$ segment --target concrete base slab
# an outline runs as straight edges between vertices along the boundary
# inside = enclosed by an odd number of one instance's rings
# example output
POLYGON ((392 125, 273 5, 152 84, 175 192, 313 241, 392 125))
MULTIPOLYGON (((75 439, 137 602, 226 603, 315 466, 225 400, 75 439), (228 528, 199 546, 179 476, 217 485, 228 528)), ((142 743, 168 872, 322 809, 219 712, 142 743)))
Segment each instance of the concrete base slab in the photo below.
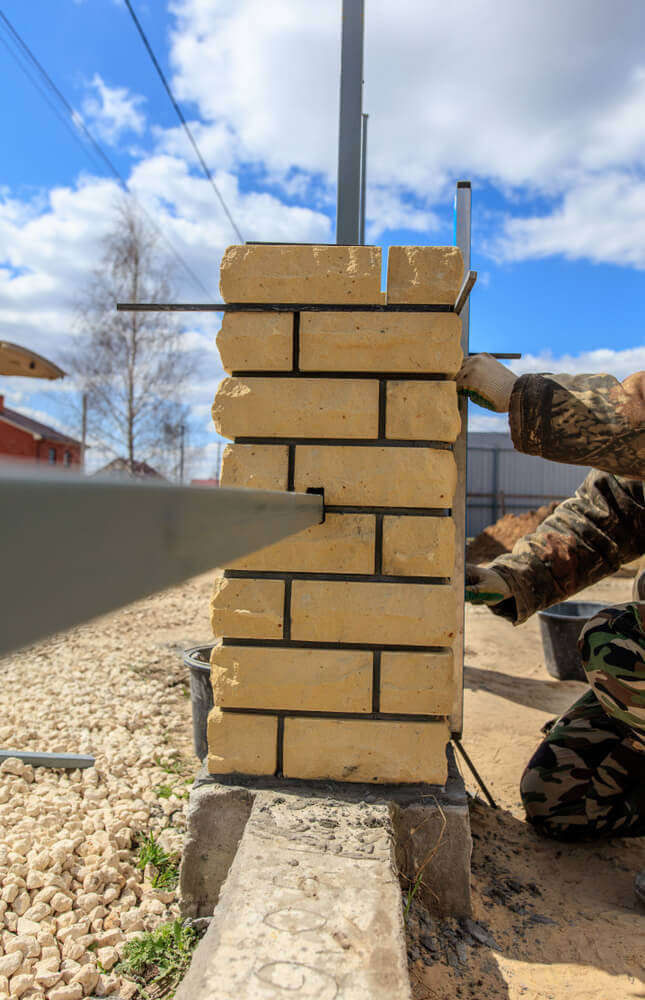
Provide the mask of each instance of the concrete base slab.
POLYGON ((233 776, 217 780, 202 768, 193 787, 180 878, 182 915, 194 917, 215 916, 196 952, 188 974, 176 995, 178 1000, 276 998, 285 991, 304 997, 408 998, 409 990, 401 899, 411 894, 433 911, 460 918, 471 914, 470 879, 471 839, 465 789, 449 748, 449 778, 445 787, 422 785, 387 786, 352 783, 290 781, 233 776))
MULTIPOLYGON (((400 888, 395 868, 393 833, 387 804, 339 800, 318 796, 257 790, 250 815, 208 931, 195 952, 189 972, 176 993, 176 1000, 272 1000, 286 994, 328 1000, 341 997, 350 1000, 407 1000, 410 996, 400 888)), ((220 805, 232 800, 222 796, 220 805)))

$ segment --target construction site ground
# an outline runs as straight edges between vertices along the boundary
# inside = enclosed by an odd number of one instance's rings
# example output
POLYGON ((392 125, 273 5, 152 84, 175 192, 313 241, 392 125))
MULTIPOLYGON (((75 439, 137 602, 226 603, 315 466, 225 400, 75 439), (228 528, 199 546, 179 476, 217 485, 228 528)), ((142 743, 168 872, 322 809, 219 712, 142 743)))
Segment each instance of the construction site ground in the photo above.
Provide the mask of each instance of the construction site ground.
MULTIPOLYGON (((436 920, 412 906, 408 928, 411 976, 415 1000, 459 997, 485 1000, 616 1000, 645 997, 645 911, 632 892, 634 871, 645 867, 645 838, 619 839, 570 845, 542 839, 525 822, 519 795, 520 776, 539 739, 541 725, 567 708, 585 689, 584 683, 556 681, 545 669, 537 617, 515 628, 482 607, 466 606, 465 713, 463 743, 499 807, 492 810, 463 766, 462 771, 470 794, 473 843, 472 873, 474 924, 436 920)), ((611 604, 630 600, 632 578, 616 575, 583 591, 585 599, 611 604)))
MULTIPOLYGON (((544 666, 537 620, 516 628, 494 617, 486 608, 467 607, 464 744, 500 807, 495 811, 486 804, 471 777, 463 771, 472 800, 474 922, 435 919, 413 904, 408 917, 410 969, 414 998, 552 998, 556 1000, 620 1000, 645 996, 643 957, 645 911, 636 903, 631 884, 634 871, 645 866, 645 843, 642 839, 567 846, 538 838, 525 823, 517 792, 521 772, 538 740, 540 725, 568 706, 584 688, 582 684, 552 680, 544 666)), ((191 715, 181 649, 209 640, 208 608, 213 574, 206 575, 10 657, 3 665, 11 678, 1 699, 4 716, 3 746, 47 750, 76 748, 102 754, 99 769, 101 787, 125 794, 123 766, 133 782, 137 773, 133 756, 120 768, 114 723, 122 714, 126 740, 148 742, 151 750, 141 771, 152 790, 140 793, 156 829, 180 843, 180 815, 165 816, 153 786, 185 781, 198 765, 192 751, 191 715), (181 774, 167 775, 153 764, 157 755, 176 761, 181 774), (105 723, 97 726, 99 705, 105 723)), ((611 603, 628 601, 632 580, 615 576, 584 592, 591 599, 611 603)), ((173 918, 177 906, 169 901, 145 918, 145 927, 173 918)), ((14 822, 21 820, 20 798, 14 805, 14 822)), ((107 909, 118 909, 118 898, 107 909)))

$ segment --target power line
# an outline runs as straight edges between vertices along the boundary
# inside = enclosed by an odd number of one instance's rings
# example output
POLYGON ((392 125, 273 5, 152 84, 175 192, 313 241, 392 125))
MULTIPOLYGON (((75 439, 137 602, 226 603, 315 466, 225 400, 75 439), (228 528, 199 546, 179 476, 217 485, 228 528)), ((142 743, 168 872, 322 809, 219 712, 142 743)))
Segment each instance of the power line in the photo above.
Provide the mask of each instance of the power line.
POLYGON ((219 201, 240 243, 245 243, 241 233, 203 157, 182 112, 180 107, 175 98, 144 31, 135 13, 130 0, 124 0, 134 22, 171 102, 180 121, 191 143, 201 165, 205 175, 210 182, 219 201))
MULTIPOLYGON (((81 118, 64 96, 37 58, 1 9, 0 18, 9 32, 14 44, 18 46, 23 58, 26 56, 39 73, 49 89, 63 106, 72 122, 85 136, 103 163, 159 234, 173 255, 193 280, 211 300, 211 295, 199 278, 170 242, 152 217, 129 189, 125 179, 94 137, 81 118)), ((56 115, 61 120, 60 116, 34 78, 30 75, 25 66, 21 65, 22 69, 56 115)), ((87 147, 82 147, 88 152, 87 147)), ((78 137, 78 131, 74 134, 78 137)), ((67 128, 67 118, 65 122, 67 128)))

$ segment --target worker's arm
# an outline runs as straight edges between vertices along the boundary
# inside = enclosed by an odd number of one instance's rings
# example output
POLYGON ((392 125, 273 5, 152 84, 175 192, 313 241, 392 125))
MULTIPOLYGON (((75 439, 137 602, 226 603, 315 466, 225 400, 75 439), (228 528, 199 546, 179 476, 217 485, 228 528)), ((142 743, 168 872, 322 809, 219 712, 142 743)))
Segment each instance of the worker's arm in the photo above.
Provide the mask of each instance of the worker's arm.
POLYGON ((498 412, 509 411, 509 424, 514 445, 519 451, 563 463, 589 466, 622 476, 645 479, 645 371, 632 374, 622 382, 609 375, 528 374, 518 377, 489 355, 481 354, 467 359, 456 379, 462 393, 498 412))
POLYGON ((535 612, 570 597, 585 587, 614 572, 624 563, 639 557, 645 550, 645 489, 642 480, 626 479, 592 469, 574 496, 560 504, 542 523, 535 532, 519 540, 510 553, 499 556, 488 568, 506 583, 511 596, 491 605, 492 611, 518 625, 535 612))

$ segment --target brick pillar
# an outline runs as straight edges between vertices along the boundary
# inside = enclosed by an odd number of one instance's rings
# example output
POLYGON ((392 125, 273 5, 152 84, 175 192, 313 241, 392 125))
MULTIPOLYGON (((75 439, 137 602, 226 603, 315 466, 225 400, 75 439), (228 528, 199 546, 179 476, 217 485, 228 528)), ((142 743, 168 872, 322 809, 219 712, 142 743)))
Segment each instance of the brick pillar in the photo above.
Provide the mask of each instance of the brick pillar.
POLYGON ((217 583, 212 604, 212 630, 219 639, 211 660, 216 707, 209 718, 209 770, 213 773, 281 774, 290 778, 383 782, 444 782, 455 674, 452 651, 461 597, 450 585, 455 555, 454 527, 449 511, 458 476, 451 448, 460 428, 454 377, 461 363, 460 320, 452 311, 430 311, 426 305, 452 307, 464 276, 461 252, 453 247, 391 247, 388 257, 387 306, 380 290, 381 253, 378 247, 259 246, 229 247, 222 261, 221 289, 225 302, 294 304, 293 311, 227 311, 217 340, 225 370, 231 373, 219 386, 212 412, 218 432, 234 441, 223 454, 222 485, 298 491, 324 490, 325 522, 234 563, 217 583))

